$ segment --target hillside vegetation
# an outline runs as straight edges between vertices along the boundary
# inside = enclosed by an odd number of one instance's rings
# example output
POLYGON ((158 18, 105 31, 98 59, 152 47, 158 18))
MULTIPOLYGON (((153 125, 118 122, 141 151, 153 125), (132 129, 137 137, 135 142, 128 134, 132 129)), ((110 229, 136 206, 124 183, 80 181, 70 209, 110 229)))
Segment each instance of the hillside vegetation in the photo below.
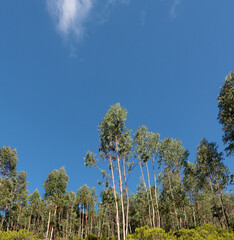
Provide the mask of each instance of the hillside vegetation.
MULTIPOLYGON (((17 166, 18 158, 16 149, 6 146, 0 147, 0 231, 0 239, 59 239, 150 239, 234 239, 233 233, 231 230, 234 226, 234 194, 227 189, 233 182, 233 176, 225 164, 225 154, 220 152, 216 143, 203 138, 197 148, 197 155, 193 162, 188 161, 189 152, 184 146, 180 139, 166 138, 161 139, 159 133, 149 131, 146 126, 140 126, 134 133, 126 126, 127 110, 118 103, 111 106, 101 121, 98 130, 100 142, 98 154, 88 151, 84 159, 84 164, 88 167, 96 168, 100 173, 99 184, 103 187, 100 197, 101 201, 97 200, 96 189, 86 185, 78 187, 76 192, 66 190, 69 178, 64 168, 51 171, 43 183, 44 193, 40 195, 37 189, 30 195, 27 189, 27 173, 23 171, 17 172, 17 166), (136 192, 132 193, 128 186, 128 179, 131 174, 135 174, 135 168, 139 168, 140 180, 136 192)), ((219 105, 219 113, 218 117, 223 127, 224 134, 223 139, 226 145, 226 155, 233 156, 234 117, 233 110, 234 88, 234 73, 231 73, 226 79, 218 97, 219 105)))

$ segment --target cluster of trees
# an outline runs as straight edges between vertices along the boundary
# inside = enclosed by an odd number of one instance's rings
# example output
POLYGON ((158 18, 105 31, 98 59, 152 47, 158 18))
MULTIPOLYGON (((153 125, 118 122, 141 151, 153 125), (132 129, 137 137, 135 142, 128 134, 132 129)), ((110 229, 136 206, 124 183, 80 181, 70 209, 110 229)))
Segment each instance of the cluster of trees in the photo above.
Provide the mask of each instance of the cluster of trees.
MULTIPOLYGON (((97 201, 96 189, 91 189, 86 185, 79 188, 77 192, 67 191, 68 177, 64 168, 50 172, 44 183, 44 195, 41 197, 37 189, 30 195, 27 189, 26 172, 17 172, 17 151, 8 147, 0 147, 0 230, 7 231, 25 229, 45 238, 53 239, 57 237, 72 238, 76 235, 79 238, 85 238, 91 234, 116 238, 125 240, 127 235, 135 232, 135 229, 146 225, 151 228, 155 227, 167 230, 174 230, 207 224, 218 225, 225 227, 233 226, 234 214, 234 195, 226 190, 232 181, 232 176, 224 163, 224 154, 218 151, 217 143, 209 142, 203 138, 197 148, 197 156, 194 162, 188 162, 189 153, 185 148, 180 140, 169 138, 161 139, 158 133, 150 132, 146 126, 140 126, 133 135, 131 130, 126 128, 127 111, 118 104, 111 106, 99 125, 98 129, 100 140, 99 155, 88 151, 84 159, 87 166, 96 168, 101 171, 102 179, 99 183, 104 186, 101 195, 101 201, 97 201), (141 171, 141 180, 135 194, 128 189, 128 178, 137 167, 141 171)), ((231 73, 226 79, 218 97, 219 105, 219 114, 218 118, 223 127, 224 133, 223 140, 227 145, 226 154, 232 156, 234 147, 234 123, 233 119, 234 93, 234 73, 231 73)))

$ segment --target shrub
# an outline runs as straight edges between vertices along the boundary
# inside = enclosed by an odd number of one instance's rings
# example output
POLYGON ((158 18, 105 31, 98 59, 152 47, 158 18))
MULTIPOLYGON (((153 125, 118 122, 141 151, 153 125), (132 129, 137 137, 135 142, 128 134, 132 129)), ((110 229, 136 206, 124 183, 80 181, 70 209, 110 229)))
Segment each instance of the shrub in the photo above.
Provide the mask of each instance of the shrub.
POLYGON ((165 230, 157 228, 149 229, 146 225, 145 227, 137 228, 134 234, 130 235, 127 236, 127 239, 130 240, 162 240, 166 239, 171 240, 175 240, 176 238, 170 233, 166 233, 165 230))
POLYGON ((21 230, 17 232, 18 231, 4 232, 0 231, 0 239, 3 240, 38 240, 40 239, 35 236, 35 234, 34 236, 32 232, 28 232, 24 229, 22 230, 21 230))
POLYGON ((93 234, 91 234, 87 236, 86 240, 99 240, 100 238, 93 234))
POLYGON ((182 240, 233 240, 234 238, 234 234, 233 230, 230 229, 232 228, 223 228, 216 226, 208 225, 204 225, 204 226, 192 228, 193 229, 180 229, 179 231, 175 232, 170 232, 166 233, 163 229, 153 228, 155 229, 149 229, 146 225, 145 227, 137 228, 135 233, 127 236, 127 240, 162 240, 166 239, 171 240, 177 240, 175 239, 182 240))

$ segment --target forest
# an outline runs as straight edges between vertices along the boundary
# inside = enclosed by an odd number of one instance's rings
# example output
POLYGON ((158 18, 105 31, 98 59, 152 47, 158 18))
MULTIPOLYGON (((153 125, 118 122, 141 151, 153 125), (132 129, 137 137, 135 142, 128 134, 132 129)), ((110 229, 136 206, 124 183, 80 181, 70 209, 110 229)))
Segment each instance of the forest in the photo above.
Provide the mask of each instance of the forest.
POLYGON ((43 184, 44 193, 40 194, 37 188, 31 195, 27 189, 27 173, 23 171, 17 173, 17 150, 9 146, 0 147, 0 239, 133 239, 234 239, 234 195, 230 188, 233 183, 233 175, 225 164, 225 158, 233 157, 234 142, 234 72, 231 72, 225 79, 217 100, 219 111, 217 118, 223 128, 223 136, 221 136, 226 147, 224 152, 219 151, 217 144, 203 138, 197 148, 196 158, 194 162, 188 162, 189 151, 184 147, 180 139, 167 138, 161 139, 159 133, 152 132, 145 126, 140 126, 135 133, 126 127, 127 110, 118 103, 111 106, 99 124, 98 131, 100 143, 99 152, 95 153, 88 151, 84 159, 84 163, 87 167, 94 168, 101 173, 99 183, 103 188, 99 199, 95 188, 91 188, 86 185, 78 187, 77 192, 67 191, 69 178, 64 168, 56 169, 49 173, 43 184), (141 175, 135 194, 128 188, 128 179, 138 167, 141 175))

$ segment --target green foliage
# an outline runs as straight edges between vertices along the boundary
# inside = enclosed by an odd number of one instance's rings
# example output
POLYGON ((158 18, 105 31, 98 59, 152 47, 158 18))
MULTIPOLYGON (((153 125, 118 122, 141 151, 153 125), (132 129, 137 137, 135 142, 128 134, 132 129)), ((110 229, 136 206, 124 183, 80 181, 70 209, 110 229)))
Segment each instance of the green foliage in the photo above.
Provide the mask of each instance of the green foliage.
POLYGON ((68 176, 66 173, 65 169, 63 167, 58 170, 54 170, 51 172, 49 174, 43 185, 45 190, 45 198, 49 198, 53 197, 54 198, 63 196, 66 192, 66 188, 68 183, 68 176))
POLYGON ((16 149, 10 150, 12 149, 8 146, 0 148, 0 173, 4 179, 5 176, 13 178, 12 177, 16 176, 17 173, 16 168, 17 163, 18 159, 17 158, 17 154, 16 149))
POLYGON ((4 232, 0 231, 0 239, 3 240, 39 240, 39 238, 35 236, 32 232, 28 232, 24 229, 21 230, 17 232, 18 231, 4 232))
POLYGON ((91 234, 87 236, 86 240, 99 240, 100 238, 94 235, 95 234, 91 234))
POLYGON ((227 228, 221 228, 218 226, 213 226, 208 224, 200 227, 196 227, 192 229, 181 229, 177 232, 175 234, 179 240, 200 240, 204 239, 209 240, 230 240, 234 239, 234 233, 231 229, 227 228))
POLYGON ((116 150, 116 141, 120 142, 119 141, 126 133, 126 137, 128 132, 125 126, 125 122, 127 118, 127 111, 126 109, 121 107, 119 103, 116 104, 111 106, 109 110, 107 112, 105 116, 98 127, 98 128, 100 139, 101 144, 99 150, 104 154, 111 150, 114 151, 116 150))
POLYGON ((131 235, 128 235, 126 239, 129 240, 160 240, 164 239, 173 240, 177 238, 171 234, 173 233, 170 233, 172 232, 166 233, 165 230, 157 228, 149 229, 146 225, 145 227, 137 228, 135 233, 131 235))
POLYGON ((231 72, 226 78, 224 84, 221 89, 218 98, 218 102, 219 112, 218 117, 219 121, 223 126, 224 135, 223 136, 223 142, 228 145, 226 148, 227 155, 232 155, 234 150, 234 98, 234 72, 231 72))
POLYGON ((234 239, 234 233, 231 229, 227 228, 222 228, 215 226, 213 226, 208 224, 201 227, 196 227, 192 229, 180 229, 179 231, 172 233, 174 232, 166 232, 162 229, 157 228, 149 229, 146 225, 145 227, 137 228, 135 233, 127 236, 127 240, 156 240, 160 239, 177 240, 175 239, 184 240, 217 240, 230 240, 234 239))
POLYGON ((85 158, 84 157, 85 162, 85 166, 93 167, 94 165, 96 168, 97 162, 97 160, 95 158, 95 154, 89 151, 88 151, 85 158))

